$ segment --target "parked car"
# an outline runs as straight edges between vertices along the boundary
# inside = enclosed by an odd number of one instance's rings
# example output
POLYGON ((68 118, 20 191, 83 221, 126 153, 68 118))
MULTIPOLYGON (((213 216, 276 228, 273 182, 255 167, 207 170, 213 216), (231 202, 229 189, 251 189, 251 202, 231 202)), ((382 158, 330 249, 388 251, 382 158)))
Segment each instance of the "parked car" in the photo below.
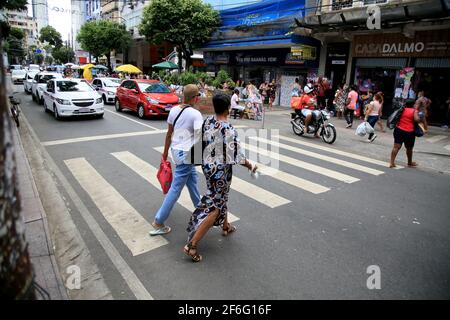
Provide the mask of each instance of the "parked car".
POLYGON ((93 80, 92 84, 93 86, 101 95, 103 99, 104 104, 108 104, 109 103, 114 104, 115 102, 115 98, 117 90, 117 89, 120 85, 122 81, 121 79, 117 78, 98 78, 93 80))
POLYGON ((124 80, 117 90, 116 96, 115 109, 119 112, 126 108, 137 112, 139 118, 143 118, 147 116, 168 115, 172 107, 180 103, 181 102, 177 95, 170 90, 166 85, 156 80, 124 80))
POLYGON ((32 90, 33 81, 36 75, 39 71, 28 71, 26 74, 25 80, 24 83, 24 91, 29 94, 32 90))
POLYGON ((10 65, 8 68, 8 72, 12 72, 14 70, 21 70, 23 69, 22 65, 10 65))
POLYGON ((35 75, 32 86, 32 99, 40 104, 43 104, 44 100, 43 99, 43 94, 46 88, 46 85, 49 80, 54 79, 62 79, 62 75, 58 73, 54 72, 40 72, 35 75))
POLYGON ((35 64, 30 64, 28 68, 28 71, 35 71, 39 72, 41 70, 39 65, 35 64))
POLYGON ((104 106, 102 98, 96 90, 83 79, 67 78, 55 78, 48 81, 46 87, 44 94, 44 108, 46 112, 52 111, 56 120, 64 117, 79 116, 93 115, 98 118, 102 118, 104 114, 104 106))
POLYGON ((14 84, 23 84, 23 83, 25 80, 26 75, 26 71, 24 70, 20 70, 14 69, 16 70, 12 70, 11 76, 11 80, 13 83, 14 84))

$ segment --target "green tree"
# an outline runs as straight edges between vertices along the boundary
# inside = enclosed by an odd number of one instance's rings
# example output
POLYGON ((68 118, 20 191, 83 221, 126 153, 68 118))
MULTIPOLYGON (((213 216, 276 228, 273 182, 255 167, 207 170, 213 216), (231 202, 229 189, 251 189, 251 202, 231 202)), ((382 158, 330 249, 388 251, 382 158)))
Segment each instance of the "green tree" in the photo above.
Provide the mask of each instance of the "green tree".
POLYGON ((18 63, 25 57, 26 53, 23 44, 23 40, 25 36, 24 32, 20 29, 12 27, 9 31, 9 35, 6 40, 5 46, 5 50, 10 58, 10 62, 11 61, 15 60, 17 64, 18 63))
POLYGON ((56 29, 51 26, 46 26, 41 29, 40 34, 39 40, 43 43, 46 42, 55 48, 57 48, 61 47, 63 43, 61 35, 56 29))
POLYGON ((204 4, 201 0, 153 0, 144 10, 139 30, 140 34, 145 36, 150 43, 159 44, 165 41, 172 43, 177 46, 179 54, 179 72, 181 72, 182 58, 184 55, 187 70, 191 64, 191 56, 195 48, 199 47, 210 39, 211 34, 218 28, 220 22, 219 13, 208 4, 204 4))
POLYGON ((63 64, 70 62, 72 62, 74 60, 75 54, 73 50, 69 47, 58 47, 60 48, 55 48, 52 53, 52 55, 56 62, 63 64))
POLYGON ((43 54, 39 53, 35 53, 34 56, 34 62, 39 65, 40 65, 44 62, 45 56, 43 54))
MULTIPOLYGON (((0 118, 5 120, 0 122, 0 230, 3 230, 0 234, 0 296, 9 300, 18 299, 35 299, 35 294, 32 287, 33 279, 33 274, 32 265, 29 257, 28 248, 24 235, 24 226, 21 217, 21 206, 20 193, 17 184, 16 165, 14 153, 14 143, 12 140, 11 123, 6 99, 7 95, 5 83, 4 63, 2 57, 0 60, 0 118)), ((26 10, 27 0, 0 0, 0 11, 5 9, 16 10, 26 10)), ((3 23, 0 27, 0 52, 3 52, 2 46, 4 40, 8 34, 4 31, 9 31, 9 27, 3 23)))
POLYGON ((108 61, 108 67, 111 68, 111 51, 115 50, 119 51, 122 50, 126 51, 130 46, 132 41, 132 37, 126 30, 125 25, 116 22, 105 20, 99 20, 95 21, 91 21, 84 24, 81 28, 77 37, 77 41, 80 43, 83 50, 89 51, 97 60, 100 56, 105 55, 108 61))
POLYGON ((48 55, 45 57, 45 61, 48 65, 52 65, 54 60, 54 58, 52 56, 48 55))

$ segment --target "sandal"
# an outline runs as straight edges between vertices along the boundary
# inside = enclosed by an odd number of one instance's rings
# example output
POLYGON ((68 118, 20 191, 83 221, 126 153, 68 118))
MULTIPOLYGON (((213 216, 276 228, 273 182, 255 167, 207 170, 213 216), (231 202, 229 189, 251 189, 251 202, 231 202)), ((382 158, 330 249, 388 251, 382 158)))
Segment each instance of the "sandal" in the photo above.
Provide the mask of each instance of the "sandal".
POLYGON ((228 223, 227 228, 223 228, 222 234, 223 236, 227 236, 231 233, 235 232, 236 231, 236 227, 235 226, 230 224, 231 223, 228 223))
POLYGON ((189 256, 190 256, 193 262, 198 262, 202 261, 202 256, 197 253, 197 247, 196 245, 192 245, 192 243, 188 243, 184 248, 184 253, 189 256), (191 254, 192 249, 193 250, 196 252, 193 254, 191 254))

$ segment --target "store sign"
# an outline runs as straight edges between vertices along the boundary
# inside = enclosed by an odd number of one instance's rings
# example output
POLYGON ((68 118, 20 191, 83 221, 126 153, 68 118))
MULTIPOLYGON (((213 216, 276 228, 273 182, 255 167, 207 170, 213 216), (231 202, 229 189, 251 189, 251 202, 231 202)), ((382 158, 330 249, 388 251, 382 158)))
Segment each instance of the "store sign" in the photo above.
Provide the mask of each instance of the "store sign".
POLYGON ((304 65, 306 61, 305 59, 304 59, 300 56, 296 56, 292 53, 288 53, 286 56, 285 60, 285 64, 290 65, 294 65, 292 64, 299 65, 304 65))
POLYGON ((297 46, 291 47, 291 52, 293 56, 298 56, 306 60, 315 60, 316 58, 316 48, 312 46, 304 45, 301 45, 297 46))
POLYGON ((332 65, 345 65, 346 61, 344 60, 332 60, 332 65))
POLYGON ((401 34, 385 34, 365 35, 355 36, 354 41, 354 48, 353 53, 354 57, 450 57, 450 30, 440 30, 435 32, 423 31, 425 32, 417 32, 414 38, 408 38, 401 34))
POLYGON ((278 57, 276 56, 259 56, 243 55, 237 54, 236 57, 236 62, 240 64, 258 64, 277 63, 278 61, 278 57))

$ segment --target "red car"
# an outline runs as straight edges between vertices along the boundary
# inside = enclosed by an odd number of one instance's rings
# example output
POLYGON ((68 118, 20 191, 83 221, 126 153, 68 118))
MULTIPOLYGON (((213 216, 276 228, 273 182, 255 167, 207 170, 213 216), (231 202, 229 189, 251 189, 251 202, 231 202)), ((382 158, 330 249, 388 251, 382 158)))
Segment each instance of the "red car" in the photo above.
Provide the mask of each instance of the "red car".
POLYGON ((124 80, 118 88, 116 93, 115 106, 116 111, 120 112, 123 109, 129 109, 137 112, 139 118, 144 118, 148 116, 168 115, 172 107, 180 103, 179 97, 174 93, 164 84, 156 80, 141 80, 124 80))

